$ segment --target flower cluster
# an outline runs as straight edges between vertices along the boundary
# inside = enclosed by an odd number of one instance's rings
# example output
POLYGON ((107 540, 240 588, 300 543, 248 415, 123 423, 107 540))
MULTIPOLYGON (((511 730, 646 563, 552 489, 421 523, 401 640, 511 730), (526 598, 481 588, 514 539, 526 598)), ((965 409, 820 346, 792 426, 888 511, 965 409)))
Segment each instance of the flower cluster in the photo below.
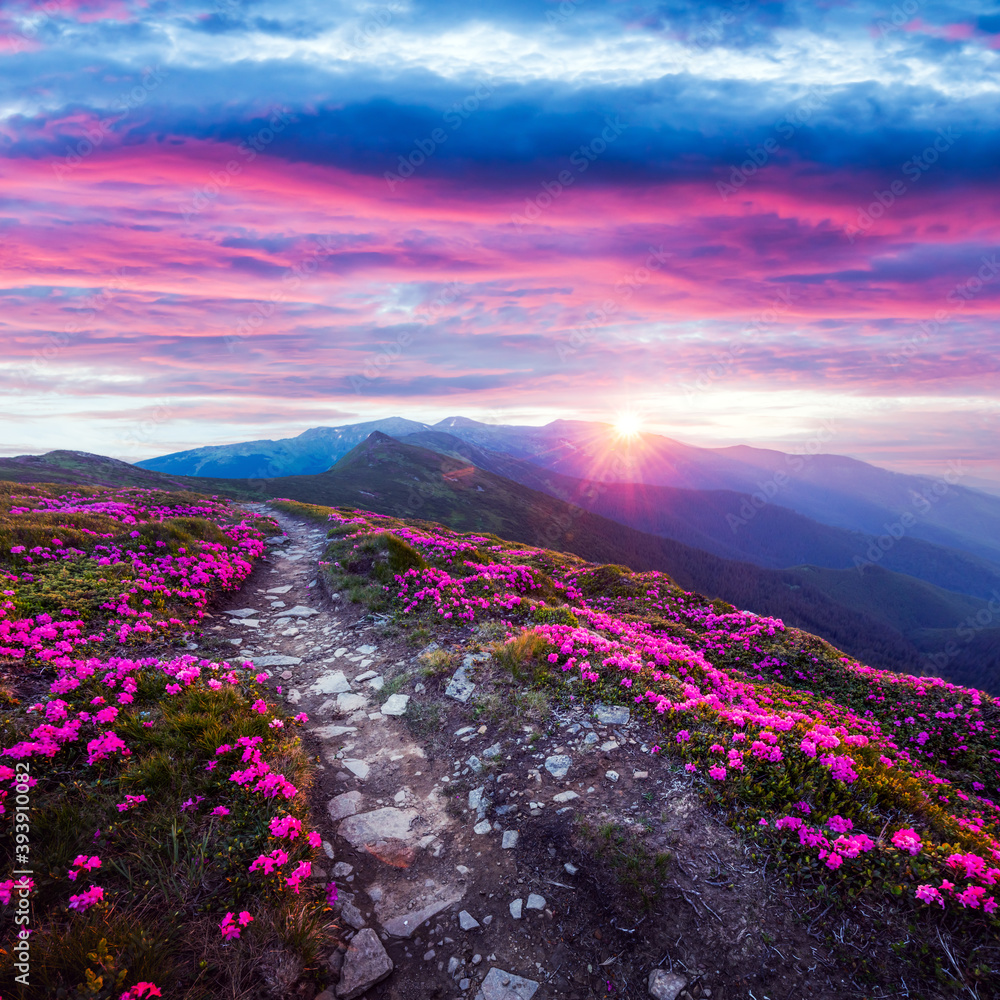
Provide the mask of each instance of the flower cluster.
MULTIPOLYGON (((744 796, 752 808, 754 787, 790 788, 783 808, 759 818, 758 829, 818 858, 830 873, 867 857, 910 858, 919 871, 946 870, 944 842, 963 845, 967 856, 1000 860, 1000 807, 989 792, 1000 792, 1000 716, 984 694, 934 678, 916 678, 867 667, 772 618, 734 609, 680 589, 663 572, 631 573, 559 559, 543 550, 497 543, 481 536, 411 525, 358 511, 330 514, 330 520, 349 529, 338 542, 345 566, 368 539, 390 531, 417 550, 425 563, 397 574, 387 594, 398 613, 464 622, 501 618, 511 643, 530 629, 542 642, 544 664, 591 699, 628 701, 663 721, 668 747, 717 799, 730 804, 744 796), (887 816, 861 803, 883 796, 926 803, 913 817, 938 809, 937 835, 907 827, 884 839, 887 816), (823 801, 840 801, 865 828, 854 831, 852 821, 803 799, 801 790, 812 785, 828 789, 823 801), (554 592, 567 603, 555 612, 540 597, 554 592), (818 811, 810 824, 802 817, 818 811)), ((984 877, 974 870, 956 890, 913 883, 917 900, 992 913, 988 866, 984 877)))

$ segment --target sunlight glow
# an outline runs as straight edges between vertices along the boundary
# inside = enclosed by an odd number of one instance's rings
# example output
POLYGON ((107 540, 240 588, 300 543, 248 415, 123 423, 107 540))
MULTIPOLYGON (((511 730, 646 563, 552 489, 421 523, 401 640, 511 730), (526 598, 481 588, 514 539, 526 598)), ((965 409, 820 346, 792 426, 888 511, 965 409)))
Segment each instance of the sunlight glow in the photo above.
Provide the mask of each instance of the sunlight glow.
POLYGON ((637 414, 631 413, 622 413, 616 416, 614 424, 615 429, 618 435, 623 438, 634 438, 642 431, 642 423, 641 419, 637 414))

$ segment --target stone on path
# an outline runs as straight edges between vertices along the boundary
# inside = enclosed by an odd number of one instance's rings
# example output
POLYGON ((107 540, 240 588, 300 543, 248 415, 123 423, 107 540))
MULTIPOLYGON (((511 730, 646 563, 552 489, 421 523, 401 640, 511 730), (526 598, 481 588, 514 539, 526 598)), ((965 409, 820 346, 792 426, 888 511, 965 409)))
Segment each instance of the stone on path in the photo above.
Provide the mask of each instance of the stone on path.
POLYGON ((276 654, 271 655, 257 656, 250 657, 255 666, 262 667, 294 666, 302 663, 302 659, 299 657, 276 654))
POLYGON ((243 608, 226 612, 230 617, 242 619, 252 617, 259 614, 258 610, 250 608, 243 608))
POLYGON ((362 694, 348 693, 342 693, 337 696, 337 712, 340 714, 349 714, 364 708, 367 703, 367 699, 362 694))
POLYGON ((475 1000, 531 1000, 540 985, 537 981, 527 979, 494 967, 489 972, 485 978, 475 1000))
POLYGON ((554 778, 559 779, 565 777, 572 762, 572 758, 567 755, 555 755, 547 758, 544 763, 544 767, 554 778))
POLYGON ((605 777, 609 780, 613 782, 617 782, 619 780, 620 776, 618 772, 613 770, 609 770, 605 772, 605 777))
POLYGON ((293 585, 290 584, 282 586, 267 589, 266 593, 280 595, 286 594, 292 590, 293 585))
POLYGON ((338 834, 356 848, 362 848, 366 845, 381 840, 394 839, 406 841, 413 839, 409 828, 419 813, 414 809, 401 809, 393 807, 384 807, 368 812, 355 814, 343 820, 338 827, 338 834))
POLYGON ((526 906, 527 909, 541 910, 545 909, 546 901, 545 897, 535 893, 530 893, 527 899, 526 906))
POLYGON ((681 991, 685 989, 688 981, 683 976, 660 969, 655 969, 650 972, 647 986, 649 994, 655 1000, 676 1000, 681 991))
POLYGON ((455 672, 448 684, 445 691, 445 695, 465 703, 473 693, 475 685, 470 678, 469 673, 475 663, 489 659, 489 653, 481 653, 477 654, 466 654, 461 665, 455 672))
POLYGON ((492 826, 489 820, 485 819, 479 822, 473 827, 474 831, 477 835, 483 835, 487 834, 492 830, 492 826))
POLYGON ((396 693, 390 696, 382 706, 382 714, 388 716, 403 716, 406 712, 410 696, 396 693))
POLYGON ((337 694, 351 692, 351 686, 343 671, 338 670, 326 673, 317 678, 310 688, 311 693, 318 694, 337 694))
POLYGON ((506 830, 503 834, 501 847, 504 849, 512 849, 516 847, 519 837, 518 831, 512 830, 506 830))
POLYGON ((370 772, 370 767, 368 763, 363 760, 357 759, 345 759, 343 762, 344 766, 354 774, 362 781, 366 780, 370 772))
POLYGON ((315 735, 322 739, 333 739, 356 732, 357 726, 347 726, 335 724, 325 726, 319 727, 312 730, 315 735))
POLYGON ((339 1000, 355 1000, 376 984, 387 978, 393 970, 393 964, 374 930, 365 927, 353 937, 349 944, 336 993, 339 1000))
POLYGON ((509 909, 512 917, 517 920, 521 919, 522 915, 523 899, 519 898, 512 901, 509 905, 509 909))
POLYGON ((558 794, 553 797, 553 801, 557 803, 564 803, 579 798, 579 794, 571 790, 567 790, 558 794))
POLYGON ((461 929, 465 931, 470 931, 481 926, 479 922, 466 910, 461 910, 458 916, 461 929))
POLYGON ((342 905, 340 910, 342 918, 354 929, 359 930, 366 925, 366 920, 360 910, 349 900, 345 900, 342 905))
POLYGON ((625 725, 629 722, 630 712, 626 706, 610 706, 599 703, 594 706, 594 712, 599 722, 603 725, 625 725))
POLYGON ((500 756, 502 749, 499 742, 488 747, 482 751, 483 757, 490 759, 494 759, 500 756))
POLYGON ((298 605, 292 608, 281 612, 282 616, 305 618, 311 617, 319 614, 320 612, 314 609, 302 605, 298 605))
POLYGON ((381 920, 384 930, 391 936, 405 939, 410 937, 422 924, 431 919, 443 910, 457 902, 464 893, 448 885, 439 890, 440 898, 432 901, 420 908, 413 911, 404 911, 393 917, 381 920))
POLYGON ((275 545, 284 544, 290 541, 289 535, 276 535, 274 536, 270 536, 264 539, 266 545, 275 545))
POLYGON ((334 797, 327 803, 327 809, 330 819, 335 822, 356 814, 362 798, 362 793, 356 790, 352 790, 334 797))

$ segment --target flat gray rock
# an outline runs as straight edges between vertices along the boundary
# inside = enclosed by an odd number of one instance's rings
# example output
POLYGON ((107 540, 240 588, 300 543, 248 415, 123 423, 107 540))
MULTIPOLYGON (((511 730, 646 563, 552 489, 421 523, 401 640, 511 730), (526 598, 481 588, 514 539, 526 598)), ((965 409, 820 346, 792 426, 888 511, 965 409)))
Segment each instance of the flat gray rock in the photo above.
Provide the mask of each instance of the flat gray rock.
POLYGON ((266 545, 281 545, 289 542, 290 538, 286 535, 276 535, 274 536, 270 536, 264 539, 266 545))
POLYGON ((470 931, 481 926, 479 922, 466 910, 461 910, 458 916, 460 926, 463 931, 470 931))
POLYGON ((653 969, 649 976, 647 986, 649 995, 656 1000, 676 1000, 681 991, 685 989, 688 981, 683 976, 660 969, 653 969))
POLYGON ((598 722, 604 725, 624 725, 628 723, 630 718, 630 710, 625 706, 610 706, 599 703, 594 706, 594 713, 597 718, 598 722))
POLYGON ((540 985, 537 981, 527 979, 494 967, 487 974, 477 995, 475 1000, 531 1000, 540 985))
POLYGON ((527 897, 526 907, 527 909, 538 910, 540 911, 544 909, 546 904, 546 898, 538 894, 532 893, 527 897))
POLYGON ((507 830, 503 833, 501 845, 502 849, 512 849, 516 847, 519 837, 518 831, 511 830, 507 830))
POLYGON ((315 735, 322 739, 332 739, 358 731, 356 726, 347 726, 335 724, 325 726, 319 727, 312 730, 315 735))
POLYGON ((337 696, 337 713, 344 715, 349 714, 364 708, 367 704, 367 700, 362 694, 348 693, 342 693, 337 696))
POLYGON ((390 696, 382 706, 381 711, 383 715, 390 716, 401 716, 406 713, 410 695, 396 693, 390 696))
POLYGON ((489 833, 492 829, 492 825, 489 820, 484 819, 473 826, 474 832, 478 835, 484 835, 489 833))
POLYGON ((260 613, 258 610, 250 608, 245 608, 227 612, 228 615, 234 618, 244 619, 245 618, 250 618, 260 613))
POLYGON ((356 848, 362 848, 367 844, 390 839, 406 841, 414 839, 410 832, 410 827, 418 813, 416 809, 401 809, 393 807, 384 807, 372 811, 353 815, 343 820, 338 827, 338 834, 356 848))
POLYGON ((346 953, 336 994, 340 1000, 355 1000, 375 985, 388 977, 393 969, 393 964, 374 930, 370 928, 362 928, 351 940, 346 953))
POLYGON ((498 742, 488 747, 482 751, 483 758, 494 759, 500 756, 502 749, 501 744, 498 742))
POLYGON ((382 927, 391 936, 404 939, 410 937, 419 926, 456 902, 455 894, 450 894, 444 898, 434 901, 415 911, 400 914, 384 922, 382 927))
POLYGON ((342 918, 354 929, 359 930, 367 924, 364 916, 358 908, 350 901, 344 901, 340 911, 342 918))
POLYGON ((362 781, 366 780, 370 772, 370 766, 366 761, 359 759, 344 759, 343 765, 362 781))
POLYGON ((278 654, 258 656, 251 657, 254 664, 259 667, 294 666, 302 663, 302 659, 298 657, 278 654))
POLYGON ((572 758, 567 755, 555 755, 547 758, 544 763, 544 767, 554 778, 559 779, 565 777, 572 762, 572 758))
POLYGON ((356 790, 352 790, 339 795, 328 801, 327 808, 330 819, 335 822, 342 820, 357 813, 362 797, 362 793, 356 790))
POLYGON ((509 909, 512 917, 517 920, 522 919, 523 899, 519 898, 512 901, 509 905, 509 909))
POLYGON ((310 688, 310 692, 314 694, 337 694, 351 692, 351 686, 343 671, 338 670, 326 673, 317 678, 310 688))
POLYGON ((317 610, 304 606, 298 605, 290 609, 282 611, 282 616, 296 617, 301 618, 307 618, 320 614, 317 610))
POLYGON ((281 586, 267 589, 266 593, 270 594, 283 595, 292 590, 293 585, 289 584, 281 586))

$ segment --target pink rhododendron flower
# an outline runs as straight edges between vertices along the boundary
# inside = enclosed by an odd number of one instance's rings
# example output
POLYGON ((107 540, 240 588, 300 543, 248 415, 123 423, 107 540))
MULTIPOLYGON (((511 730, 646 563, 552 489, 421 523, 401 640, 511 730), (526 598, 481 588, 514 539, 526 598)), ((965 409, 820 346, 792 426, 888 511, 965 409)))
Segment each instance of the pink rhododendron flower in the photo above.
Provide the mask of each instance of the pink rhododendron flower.
POLYGON ((80 912, 84 912, 92 906, 103 900, 104 892, 102 888, 91 885, 91 887, 84 893, 70 896, 69 904, 69 908, 80 912))
POLYGON ((939 890, 929 885, 924 884, 919 886, 915 893, 916 898, 929 905, 936 903, 943 908, 945 904, 939 890))
POLYGON ((144 981, 138 983, 130 989, 121 995, 120 1000, 145 1000, 145 998, 161 997, 162 994, 159 988, 153 983, 144 981))
POLYGON ((897 848, 907 851, 912 855, 918 855, 922 848, 922 842, 920 836, 911 828, 898 830, 892 837, 892 842, 897 848))
POLYGON ((241 928, 245 928, 254 918, 246 911, 242 911, 239 915, 239 919, 235 921, 233 912, 227 912, 223 920, 220 924, 220 932, 224 940, 230 940, 239 939, 241 935, 241 928))

